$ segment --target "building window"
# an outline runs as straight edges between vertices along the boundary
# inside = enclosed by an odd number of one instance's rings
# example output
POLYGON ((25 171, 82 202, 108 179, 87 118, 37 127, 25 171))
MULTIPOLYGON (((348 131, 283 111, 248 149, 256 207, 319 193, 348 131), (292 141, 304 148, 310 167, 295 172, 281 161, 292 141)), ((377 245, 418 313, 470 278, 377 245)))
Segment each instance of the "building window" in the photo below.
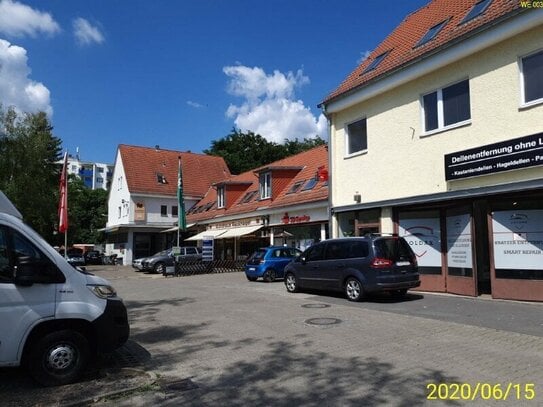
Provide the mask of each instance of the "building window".
POLYGON ((521 77, 522 85, 521 83, 522 95, 522 104, 529 105, 543 102, 543 51, 540 51, 521 58, 521 77))
POLYGON ((169 215, 167 213, 167 206, 165 205, 161 205, 161 216, 165 216, 169 215))
POLYGON ((167 181, 165 176, 161 173, 158 173, 156 174, 157 178, 157 183, 162 184, 167 184, 167 181))
POLYGON ((298 181, 294 183, 290 189, 288 190, 287 194, 290 194, 298 192, 302 185, 304 184, 305 180, 301 180, 303 181, 298 181))
POLYGON ((470 106, 469 83, 468 79, 435 91, 422 96, 424 124, 424 131, 428 132, 445 129, 449 126, 456 125, 460 125, 470 120, 470 106))
POLYGON ((118 217, 120 220, 121 216, 121 206, 119 206, 118 209, 118 217))
POLYGON ((482 0, 478 2, 477 2, 470 11, 461 22, 460 24, 462 24, 471 20, 483 13, 488 7, 490 4, 492 0, 482 0))
POLYGON ((102 167, 97 167, 97 171, 98 173, 102 173, 104 172, 104 168, 102 167))
POLYGON ((172 206, 172 211, 171 209, 172 216, 178 216, 178 207, 179 206, 176 205, 172 206))
POLYGON ((224 186, 220 186, 218 187, 217 188, 217 208, 224 208, 225 206, 225 190, 224 186))
POLYGON ((375 58, 362 73, 361 75, 362 75, 373 70, 377 68, 377 67, 384 59, 388 54, 391 51, 387 51, 381 54, 376 57, 375 58))
POLYGON ((317 183, 318 182, 316 178, 312 178, 308 180, 302 189, 302 191, 310 190, 314 188, 317 183))
POLYGON ((349 123, 347 127, 346 154, 349 155, 359 152, 367 150, 367 122, 366 118, 360 120, 350 124, 349 123))
POLYGON ((271 172, 268 172, 260 174, 259 178, 260 194, 260 199, 266 199, 271 197, 271 172))
POLYGON ((427 32, 415 46, 416 47, 420 46, 428 42, 436 37, 440 31, 441 31, 448 21, 448 19, 430 28, 427 32))

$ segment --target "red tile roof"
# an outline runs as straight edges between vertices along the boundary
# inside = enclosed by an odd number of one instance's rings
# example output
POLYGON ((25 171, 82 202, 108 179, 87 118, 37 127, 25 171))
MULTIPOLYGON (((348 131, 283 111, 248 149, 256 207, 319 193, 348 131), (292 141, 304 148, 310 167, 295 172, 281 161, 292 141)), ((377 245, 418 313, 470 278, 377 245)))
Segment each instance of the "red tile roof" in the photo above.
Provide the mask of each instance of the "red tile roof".
MULTIPOLYGON (((287 193, 296 182, 302 181, 306 182, 316 176, 319 166, 328 169, 328 151, 326 146, 320 146, 301 153, 223 180, 219 183, 224 185, 235 184, 241 184, 249 182, 246 189, 230 207, 221 209, 216 208, 217 194, 216 188, 210 188, 205 197, 187 214, 187 222, 192 223, 199 221, 212 219, 216 217, 249 214, 258 209, 271 208, 281 208, 299 204, 323 201, 328 201, 328 188, 324 181, 319 181, 313 189, 305 191, 300 190, 296 193, 287 193), (288 182, 282 183, 280 191, 273 191, 276 198, 272 199, 259 200, 259 184, 258 171, 267 168, 272 169, 272 184, 274 171, 280 171, 284 169, 288 172, 295 171, 288 182), (242 203, 247 194, 253 191, 257 193, 247 202, 242 203), (198 208, 202 208, 214 204, 210 209, 198 212, 198 208)), ((274 188, 278 185, 274 183, 274 188)))
POLYGON ((223 158, 214 156, 194 153, 127 145, 119 145, 119 150, 124 168, 126 179, 130 193, 137 193, 167 195, 176 195, 177 189, 178 157, 181 157, 184 195, 197 198, 203 197, 211 184, 230 176, 230 172, 223 158), (157 174, 162 174, 167 183, 158 183, 157 174))
POLYGON ((324 104, 331 102, 335 99, 373 82, 377 81, 382 77, 404 67, 418 59, 432 54, 442 48, 453 44, 491 26, 499 20, 508 18, 521 12, 529 11, 530 9, 521 7, 520 0, 493 0, 483 13, 467 22, 461 23, 464 18, 479 0, 433 0, 425 6, 408 15, 392 33, 372 51, 368 58, 357 67, 344 81, 341 85, 324 99, 324 104), (433 27, 445 20, 449 20, 435 38, 419 46, 416 46, 422 37, 433 27), (363 72, 378 56, 388 52, 386 56, 376 68, 365 73, 363 72))

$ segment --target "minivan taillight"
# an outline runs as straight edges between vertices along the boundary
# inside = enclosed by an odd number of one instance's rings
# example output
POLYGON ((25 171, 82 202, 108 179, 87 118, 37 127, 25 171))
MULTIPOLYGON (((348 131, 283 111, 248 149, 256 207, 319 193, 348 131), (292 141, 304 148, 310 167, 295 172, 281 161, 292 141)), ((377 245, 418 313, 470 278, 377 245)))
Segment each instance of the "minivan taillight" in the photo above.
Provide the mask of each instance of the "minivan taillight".
POLYGON ((374 258, 370 265, 373 268, 388 268, 393 266, 393 261, 389 259, 381 258, 377 257, 375 258, 374 258))

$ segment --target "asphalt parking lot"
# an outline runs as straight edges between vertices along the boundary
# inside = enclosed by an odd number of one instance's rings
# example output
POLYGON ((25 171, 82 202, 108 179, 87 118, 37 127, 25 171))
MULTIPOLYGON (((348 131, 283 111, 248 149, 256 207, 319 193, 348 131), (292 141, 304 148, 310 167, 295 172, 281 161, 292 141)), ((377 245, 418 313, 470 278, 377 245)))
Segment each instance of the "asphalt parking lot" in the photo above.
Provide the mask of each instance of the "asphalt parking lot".
POLYGON ((130 341, 117 352, 99 359, 79 384, 41 390, 18 369, 0 369, 0 396, 4 405, 85 405, 108 406, 158 405, 295 406, 349 405, 389 406, 436 405, 543 405, 543 304, 525 303, 418 293, 411 294, 401 302, 382 295, 361 303, 351 303, 338 295, 311 293, 288 294, 280 280, 274 283, 248 282, 242 273, 173 277, 136 273, 129 267, 95 266, 88 269, 109 279, 127 304, 131 326, 130 341), (464 392, 454 394, 455 382, 464 392), (505 391, 498 390, 510 389, 504 402, 505 391))

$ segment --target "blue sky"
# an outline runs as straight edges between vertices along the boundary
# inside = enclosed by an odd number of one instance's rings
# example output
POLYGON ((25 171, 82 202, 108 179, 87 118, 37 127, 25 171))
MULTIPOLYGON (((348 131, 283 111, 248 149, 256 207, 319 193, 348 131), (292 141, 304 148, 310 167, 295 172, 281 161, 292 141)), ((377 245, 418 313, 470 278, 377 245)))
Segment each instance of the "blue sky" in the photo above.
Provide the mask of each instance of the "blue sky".
POLYGON ((326 135, 325 123, 317 106, 356 66, 366 54, 378 45, 408 14, 425 5, 430 0, 416 0, 385 2, 381 0, 190 0, 38 0, 32 1, 0 0, 0 104, 14 106, 21 111, 45 110, 50 114, 55 134, 72 155, 78 146, 82 160, 112 163, 119 143, 199 152, 210 147, 212 140, 224 137, 235 127, 245 131, 251 130, 273 141, 326 135))

